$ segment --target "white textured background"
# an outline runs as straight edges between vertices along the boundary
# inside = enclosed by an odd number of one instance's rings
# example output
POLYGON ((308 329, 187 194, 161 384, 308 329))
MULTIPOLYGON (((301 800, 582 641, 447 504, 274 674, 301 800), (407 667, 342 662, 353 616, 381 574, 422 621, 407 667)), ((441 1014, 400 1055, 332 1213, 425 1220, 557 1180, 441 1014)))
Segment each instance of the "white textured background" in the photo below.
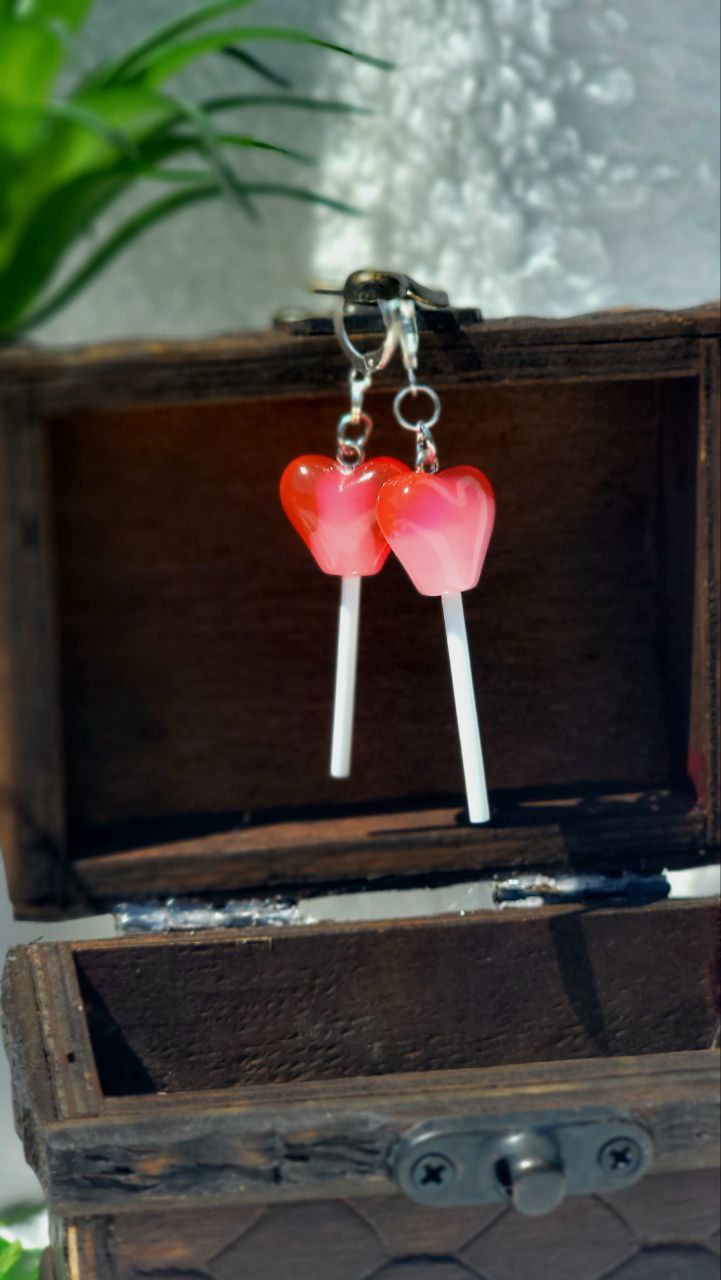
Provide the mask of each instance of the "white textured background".
MULTIPOLYGON (((118 336, 194 335, 264 326, 280 307, 308 304, 306 282, 317 277, 341 280, 353 266, 392 265, 447 288, 456 304, 480 304, 488 315, 527 313, 554 315, 618 305, 687 306, 719 295, 719 0, 516 0, 260 0, 242 19, 297 25, 399 62, 391 76, 325 53, 268 46, 257 50, 292 75, 297 92, 341 97, 375 107, 372 119, 250 112, 227 123, 315 154, 315 169, 294 171, 289 162, 254 160, 244 172, 304 182, 365 208, 365 217, 353 220, 302 206, 266 201, 262 225, 252 226, 232 208, 204 206, 149 234, 40 337, 49 342, 71 342, 118 336)), ((78 58, 81 68, 191 5, 178 0, 99 0, 78 58)), ((0 1061, 0 1204, 32 1193, 35 1185, 12 1134, 7 1080, 0 1061)), ((184 77, 183 89, 201 96, 262 87, 240 68, 213 58, 184 77)), ((5 946, 39 936, 38 926, 12 926, 7 902, 0 892, 0 960, 5 946)), ((108 931, 108 921, 86 922, 85 933, 108 931)))
MULTIPOLYGON (((151 233, 44 334, 49 341, 72 341, 119 335, 196 334, 261 326, 282 306, 307 303, 306 282, 318 276, 341 280, 355 265, 394 265, 448 289, 455 304, 480 304, 488 314, 530 313, 554 315, 619 305, 685 306, 719 296, 719 4, 714 0, 447 0, 260 0, 240 18, 297 25, 399 62, 391 76, 326 52, 262 45, 255 51, 290 73, 299 92, 340 97, 374 107, 373 118, 326 117, 282 111, 237 113, 229 122, 273 141, 289 143, 318 157, 313 169, 253 156, 243 172, 292 178, 364 208, 364 218, 356 219, 267 199, 262 224, 254 227, 232 207, 199 206, 151 233)), ((190 5, 185 0, 99 0, 82 49, 81 66, 190 5)), ((185 75, 181 87, 200 97, 264 86, 240 67, 212 57, 185 75)))

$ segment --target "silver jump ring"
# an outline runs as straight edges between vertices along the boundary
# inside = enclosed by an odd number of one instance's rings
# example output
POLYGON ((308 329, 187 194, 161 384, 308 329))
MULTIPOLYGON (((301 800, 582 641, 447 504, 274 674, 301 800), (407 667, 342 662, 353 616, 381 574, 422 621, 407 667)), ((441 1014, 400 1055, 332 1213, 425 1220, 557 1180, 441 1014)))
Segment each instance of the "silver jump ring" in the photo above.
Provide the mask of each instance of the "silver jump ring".
POLYGON ((373 421, 367 413, 361 411, 356 421, 352 412, 347 412, 341 416, 337 428, 337 458, 341 465, 353 468, 363 461, 366 444, 373 428, 373 421), (349 427, 360 428, 359 434, 353 438, 345 433, 349 427))
POLYGON ((423 428, 431 430, 439 420, 441 412, 441 403, 438 395, 433 388, 425 384, 412 384, 402 388, 394 398, 393 407, 394 416, 402 428, 416 432, 423 428), (422 393, 428 396, 433 407, 430 418, 420 418, 413 422, 409 421, 402 412, 402 407, 405 400, 409 395, 415 398, 422 393))
POLYGON ((348 470, 352 470, 362 463, 364 456, 364 450, 354 441, 347 441, 339 446, 337 453, 337 462, 344 468, 348 470))

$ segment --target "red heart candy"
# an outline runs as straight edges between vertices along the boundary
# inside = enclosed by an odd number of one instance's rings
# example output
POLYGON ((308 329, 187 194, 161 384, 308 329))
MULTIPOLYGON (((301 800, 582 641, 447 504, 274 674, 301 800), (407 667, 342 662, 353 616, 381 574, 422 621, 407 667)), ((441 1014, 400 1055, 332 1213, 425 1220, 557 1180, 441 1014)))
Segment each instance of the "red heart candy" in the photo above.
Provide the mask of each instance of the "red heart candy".
POLYGON ((280 480, 280 496, 283 507, 292 524, 308 546, 319 566, 325 573, 342 576, 369 576, 379 572, 388 556, 389 548, 378 526, 375 507, 378 495, 385 482, 409 471, 405 464, 395 459, 379 457, 349 470, 344 468, 334 459, 316 455, 307 455, 296 459, 288 465, 280 480))
POLYGON ((492 532, 495 514, 495 502, 492 488, 486 476, 474 467, 459 466, 434 475, 419 471, 390 480, 383 488, 378 499, 377 514, 380 527, 388 542, 421 594, 434 596, 472 589, 478 582, 492 532))

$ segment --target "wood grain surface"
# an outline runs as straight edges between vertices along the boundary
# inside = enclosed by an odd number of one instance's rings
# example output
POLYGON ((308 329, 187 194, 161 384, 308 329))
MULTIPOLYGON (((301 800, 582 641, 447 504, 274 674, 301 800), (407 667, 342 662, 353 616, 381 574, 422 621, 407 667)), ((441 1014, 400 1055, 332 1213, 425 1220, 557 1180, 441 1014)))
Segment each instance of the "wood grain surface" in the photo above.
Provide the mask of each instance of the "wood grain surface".
POLYGON ((24 897, 62 901, 66 879, 64 777, 63 772, 55 560, 56 550, 51 525, 48 438, 33 397, 26 387, 5 388, 0 381, 0 836, 11 900, 24 897))
POLYGON ((104 1094, 141 1094, 493 1066, 508 1063, 707 1048, 719 1014, 712 977, 718 925, 717 904, 674 903, 619 911, 564 907, 412 921, 254 930, 79 945, 73 949, 104 1094))
MULTIPOLYGON (((192 342, 127 342, 75 349, 45 350, 27 346, 0 351, 0 375, 4 381, 21 380, 38 391, 42 408, 126 405, 177 400, 178 391, 186 401, 337 392, 347 377, 348 365, 332 334, 308 336, 304 323, 279 327, 270 333, 230 335, 192 342)), ((464 382, 516 379, 539 381, 606 376, 622 379, 651 376, 684 377, 698 370, 698 338, 718 337, 721 327, 718 303, 674 312, 620 310, 564 319, 518 317, 459 327, 453 324, 423 336, 423 375, 446 387, 461 378, 464 382)), ((398 378, 389 370, 379 380, 389 385, 398 378)), ((373 337, 358 344, 373 347, 373 337)))
MULTIPOLYGON (((265 401, 241 406, 208 405, 73 416, 54 422, 51 435, 55 478, 69 826, 73 850, 102 853, 104 842, 152 843, 153 823, 212 821, 213 814, 288 816, 303 806, 421 803, 430 794, 460 796, 461 780, 439 602, 418 596, 394 560, 364 590, 354 777, 343 783, 327 779, 328 729, 338 583, 320 572, 289 527, 277 499, 277 480, 287 459, 328 446, 340 405, 265 401)), ((590 782, 637 790, 664 787, 671 775, 666 679, 659 639, 664 578, 651 543, 660 522, 657 488, 657 386, 643 382, 605 388, 602 403, 596 387, 490 388, 445 393, 443 463, 480 462, 493 477, 500 512, 483 584, 466 601, 491 787, 502 791, 584 787, 590 782)), ((696 412, 694 385, 681 398, 673 386, 679 424, 696 412)), ((405 445, 386 427, 387 450, 405 445)), ((389 421, 390 404, 381 399, 377 419, 389 421)))
POLYGON ((661 1173, 719 1167, 719 1094, 717 1050, 425 1074, 264 1087, 211 1094, 177 1095, 104 1106, 102 1114, 53 1123, 43 1133, 47 1152, 45 1191, 56 1212, 72 1218, 185 1206, 285 1203, 352 1196, 393 1196, 397 1189, 389 1171, 392 1152, 399 1139, 424 1120, 442 1124, 444 1117, 472 1117, 478 1130, 497 1121, 526 1128, 544 1124, 551 1113, 572 1111, 577 1120, 609 1113, 630 1115, 650 1133, 654 1148, 654 1169, 661 1173))

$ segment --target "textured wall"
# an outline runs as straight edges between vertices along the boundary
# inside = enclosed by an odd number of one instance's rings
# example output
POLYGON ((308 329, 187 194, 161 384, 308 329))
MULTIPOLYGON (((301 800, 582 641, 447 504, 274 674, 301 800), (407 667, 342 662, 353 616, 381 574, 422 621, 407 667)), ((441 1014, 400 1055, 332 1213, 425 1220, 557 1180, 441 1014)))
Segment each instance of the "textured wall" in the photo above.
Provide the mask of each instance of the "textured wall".
MULTIPOLYGON (((312 277, 343 278, 354 265, 395 265, 448 288, 456 303, 480 303, 489 315, 525 312, 556 315, 614 305, 689 305, 718 295, 719 89, 719 9, 717 0, 563 0, 321 0, 258 0, 245 19, 300 25, 399 62, 392 76, 320 51, 265 46, 259 51, 290 72, 299 90, 372 104, 377 113, 366 120, 248 111, 233 122, 275 141, 289 141, 319 157, 314 170, 294 169, 288 161, 247 161, 252 172, 292 177, 364 207, 361 220, 268 199, 262 224, 254 227, 232 207, 200 206, 150 234, 42 336, 55 342, 121 334, 192 334, 263 326, 278 307, 305 302, 305 284, 312 277)), ((123 23, 112 0, 99 0, 81 56, 84 63, 179 10, 177 0, 122 0, 123 23)), ((213 57, 189 73, 183 85, 198 94, 237 91, 257 82, 242 69, 213 57)))

